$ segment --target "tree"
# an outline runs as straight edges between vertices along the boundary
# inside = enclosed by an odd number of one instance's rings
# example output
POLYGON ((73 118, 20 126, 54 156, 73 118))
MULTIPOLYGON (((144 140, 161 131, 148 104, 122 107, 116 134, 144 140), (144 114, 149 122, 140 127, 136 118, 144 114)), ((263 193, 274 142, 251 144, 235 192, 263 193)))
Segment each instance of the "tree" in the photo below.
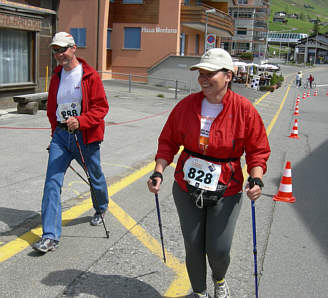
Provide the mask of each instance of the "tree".
POLYGON ((320 27, 318 16, 317 18, 313 25, 312 31, 314 35, 317 35, 319 33, 320 27))

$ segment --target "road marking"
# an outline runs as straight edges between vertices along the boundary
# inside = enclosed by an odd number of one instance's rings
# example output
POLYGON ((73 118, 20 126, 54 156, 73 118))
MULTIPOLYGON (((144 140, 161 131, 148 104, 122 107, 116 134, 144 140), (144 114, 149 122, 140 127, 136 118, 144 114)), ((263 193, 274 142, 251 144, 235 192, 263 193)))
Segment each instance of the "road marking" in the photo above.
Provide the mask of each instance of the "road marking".
POLYGON ((264 94, 261 98, 257 100, 254 104, 255 105, 259 104, 264 98, 270 94, 270 92, 268 92, 264 94))

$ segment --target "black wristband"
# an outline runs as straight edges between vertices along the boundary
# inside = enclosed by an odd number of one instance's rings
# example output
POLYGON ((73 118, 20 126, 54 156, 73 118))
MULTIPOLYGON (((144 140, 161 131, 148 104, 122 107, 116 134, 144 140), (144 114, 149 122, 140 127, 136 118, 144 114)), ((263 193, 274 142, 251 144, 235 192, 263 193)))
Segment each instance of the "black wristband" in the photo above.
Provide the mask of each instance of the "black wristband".
POLYGON ((254 187, 254 185, 258 185, 261 189, 264 187, 264 184, 262 180, 260 179, 262 178, 254 177, 254 178, 250 176, 249 176, 248 180, 250 188, 250 189, 254 187))
POLYGON ((159 177, 161 180, 161 184, 163 181, 163 177, 162 173, 161 173, 157 171, 155 171, 149 178, 153 180, 153 181, 156 179, 153 179, 159 177))

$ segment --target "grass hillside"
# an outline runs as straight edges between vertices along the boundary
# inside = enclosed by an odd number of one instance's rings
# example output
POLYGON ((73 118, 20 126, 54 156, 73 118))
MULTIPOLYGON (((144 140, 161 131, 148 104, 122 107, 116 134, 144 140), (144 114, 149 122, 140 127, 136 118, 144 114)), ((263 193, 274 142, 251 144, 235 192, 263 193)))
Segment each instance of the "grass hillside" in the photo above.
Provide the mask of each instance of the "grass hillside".
POLYGON ((319 27, 319 32, 322 33, 328 32, 328 0, 270 0, 270 8, 271 12, 269 20, 269 31, 288 31, 298 33, 298 32, 311 34, 313 29, 314 24, 308 20, 314 20, 318 18, 322 24, 319 27), (279 11, 279 12, 283 11, 288 14, 297 13, 300 17, 299 19, 285 18, 288 20, 288 24, 274 23, 273 20, 274 13, 279 11))

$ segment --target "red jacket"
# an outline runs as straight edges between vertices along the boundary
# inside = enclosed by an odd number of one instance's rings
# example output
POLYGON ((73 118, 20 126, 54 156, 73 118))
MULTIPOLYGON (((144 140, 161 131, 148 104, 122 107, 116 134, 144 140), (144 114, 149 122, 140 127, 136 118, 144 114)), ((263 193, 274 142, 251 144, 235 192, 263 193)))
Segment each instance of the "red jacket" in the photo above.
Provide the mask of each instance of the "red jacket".
MULTIPOLYGON (((83 133, 83 140, 85 144, 103 140, 105 124, 104 119, 109 109, 108 103, 102 82, 97 72, 82 59, 78 58, 78 59, 82 64, 83 71, 81 84, 82 86, 82 94, 81 115, 77 117, 79 124, 79 128, 83 133)), ((51 124, 52 136, 57 125, 56 111, 57 107, 57 94, 59 86, 62 66, 55 67, 55 69, 50 82, 47 106, 47 115, 51 124)))
MULTIPOLYGON (((240 159, 244 152, 246 153, 246 159, 248 174, 254 166, 262 166, 264 174, 266 171, 266 163, 270 154, 270 149, 264 125, 260 116, 249 100, 239 95, 229 89, 222 100, 224 106, 222 111, 213 122, 210 131, 209 141, 206 155, 211 157, 223 159, 232 158, 237 158, 237 160, 226 163, 220 163, 222 167, 221 170, 220 183, 229 184, 224 196, 230 196, 235 194, 242 190, 243 181, 243 177, 240 159)), ((158 152, 155 159, 161 158, 165 160, 170 164, 181 145, 193 152, 202 153, 199 146, 200 130, 201 104, 204 97, 204 93, 200 92, 189 95, 179 102, 171 112, 159 138, 158 152)), ((185 161, 190 155, 183 151, 179 158, 175 172, 175 179, 182 189, 187 191, 186 182, 184 179, 183 167, 185 161)))

